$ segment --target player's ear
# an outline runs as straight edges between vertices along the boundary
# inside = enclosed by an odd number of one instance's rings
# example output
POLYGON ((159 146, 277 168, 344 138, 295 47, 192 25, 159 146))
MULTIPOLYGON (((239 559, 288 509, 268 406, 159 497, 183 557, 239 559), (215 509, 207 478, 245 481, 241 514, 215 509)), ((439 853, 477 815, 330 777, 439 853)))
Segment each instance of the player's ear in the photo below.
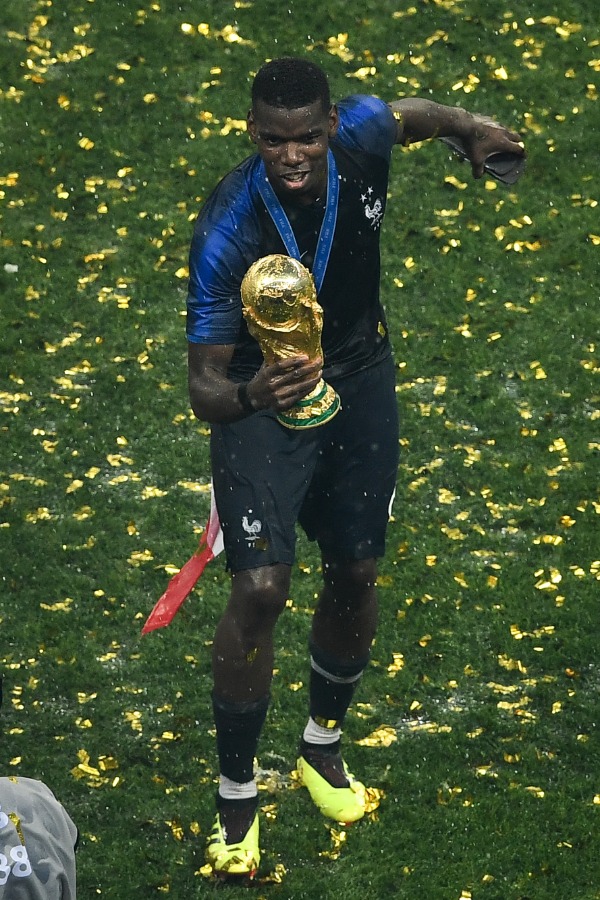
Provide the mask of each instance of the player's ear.
POLYGON ((328 137, 333 138, 337 132, 339 124, 339 116, 337 108, 335 105, 332 105, 329 111, 328 118, 328 137))
POLYGON ((256 124, 254 118, 252 108, 248 112, 246 121, 247 125, 247 130, 251 140, 253 143, 257 143, 257 137, 256 124))

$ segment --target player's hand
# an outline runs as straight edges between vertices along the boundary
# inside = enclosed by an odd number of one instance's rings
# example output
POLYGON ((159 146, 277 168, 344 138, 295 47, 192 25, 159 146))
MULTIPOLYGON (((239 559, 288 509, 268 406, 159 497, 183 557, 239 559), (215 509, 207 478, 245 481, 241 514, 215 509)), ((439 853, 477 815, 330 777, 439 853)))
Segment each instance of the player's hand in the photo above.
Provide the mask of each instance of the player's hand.
POLYGON ((257 409, 271 409, 278 412, 287 410, 313 390, 321 379, 323 362, 321 358, 310 360, 305 354, 280 360, 271 365, 264 364, 256 375, 248 384, 248 395, 252 403, 257 409))
POLYGON ((526 153, 520 135, 497 122, 490 117, 478 114, 472 114, 472 128, 469 136, 465 141, 474 177, 479 178, 484 174, 484 163, 489 156, 496 153, 509 153, 524 157, 526 153))

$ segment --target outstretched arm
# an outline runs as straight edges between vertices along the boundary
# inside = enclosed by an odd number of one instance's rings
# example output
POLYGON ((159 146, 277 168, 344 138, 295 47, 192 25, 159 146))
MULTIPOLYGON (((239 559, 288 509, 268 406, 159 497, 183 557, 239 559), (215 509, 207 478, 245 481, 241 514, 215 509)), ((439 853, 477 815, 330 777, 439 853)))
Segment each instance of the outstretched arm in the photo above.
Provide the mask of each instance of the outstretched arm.
POLYGON ((514 154, 518 157, 525 157, 525 151, 519 134, 494 121, 490 117, 471 113, 461 108, 446 106, 429 100, 417 98, 406 98, 389 103, 398 124, 397 137, 396 142, 403 145, 428 139, 449 137, 458 139, 464 147, 471 164, 474 177, 479 178, 483 174, 485 161, 491 154, 498 153, 514 154))

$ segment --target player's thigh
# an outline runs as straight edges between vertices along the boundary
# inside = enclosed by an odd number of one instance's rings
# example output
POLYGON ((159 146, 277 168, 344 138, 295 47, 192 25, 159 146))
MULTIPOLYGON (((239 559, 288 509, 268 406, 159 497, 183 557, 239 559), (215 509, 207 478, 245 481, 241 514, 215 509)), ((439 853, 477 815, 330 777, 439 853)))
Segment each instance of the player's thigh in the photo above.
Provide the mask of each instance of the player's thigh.
POLYGON ((395 490, 399 458, 398 413, 395 392, 395 374, 392 360, 387 360, 377 366, 342 381, 336 387, 341 396, 343 412, 336 419, 329 446, 320 459, 301 516, 301 522, 310 537, 317 540, 323 552, 354 559, 365 559, 383 555, 391 502, 395 490))
POLYGON ((295 550, 295 524, 316 463, 318 441, 308 433, 295 432, 282 426, 271 413, 260 413, 230 425, 211 427, 211 464, 216 503, 223 534, 228 567, 234 572, 282 563, 292 566, 295 550))

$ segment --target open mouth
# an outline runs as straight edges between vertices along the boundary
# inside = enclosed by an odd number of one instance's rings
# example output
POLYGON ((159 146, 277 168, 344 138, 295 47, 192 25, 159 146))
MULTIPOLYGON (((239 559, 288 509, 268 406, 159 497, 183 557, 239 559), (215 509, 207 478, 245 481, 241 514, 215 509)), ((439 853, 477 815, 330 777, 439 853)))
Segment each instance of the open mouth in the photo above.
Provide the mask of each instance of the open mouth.
POLYGON ((295 172, 282 173, 281 180, 288 186, 293 189, 297 189, 304 185, 309 175, 308 171, 293 171, 295 172))

